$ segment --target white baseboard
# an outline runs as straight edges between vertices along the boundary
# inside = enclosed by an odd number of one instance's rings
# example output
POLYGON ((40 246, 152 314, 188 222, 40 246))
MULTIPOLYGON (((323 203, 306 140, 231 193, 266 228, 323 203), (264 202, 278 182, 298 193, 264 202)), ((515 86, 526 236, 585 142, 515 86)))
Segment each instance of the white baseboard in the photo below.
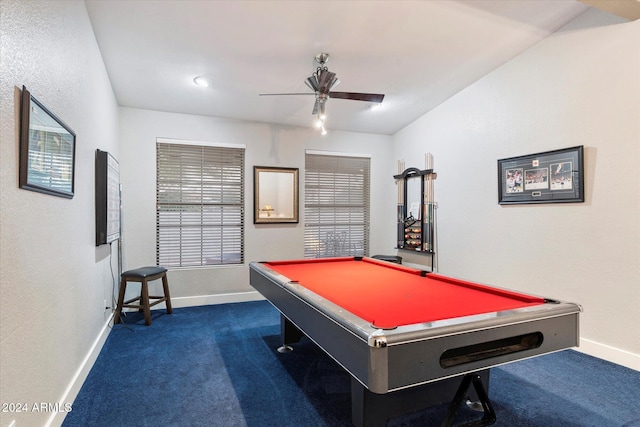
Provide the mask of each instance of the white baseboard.
MULTIPOLYGON (((172 308, 179 308, 200 306, 255 301, 266 299, 257 291, 250 291, 248 292, 241 292, 224 294, 206 295, 183 297, 171 297, 172 308)), ((163 302, 151 307, 151 310, 165 310, 167 305, 163 302)), ((133 311, 137 311, 137 309, 131 308, 124 308, 123 312, 133 311)))
MULTIPOLYGON (((84 382, 95 362, 111 330, 111 326, 113 319, 113 314, 111 314, 102 328, 98 336, 95 340, 62 396, 59 402, 62 408, 65 404, 74 402, 74 401, 84 382)), ((52 414, 44 427, 61 426, 67 412, 62 411, 52 412, 52 414)))
POLYGON ((600 343, 584 338, 580 338, 580 347, 576 348, 576 350, 592 356, 606 360, 635 370, 640 372, 640 355, 636 354, 600 343))
MULTIPOLYGON (((224 294, 207 295, 184 297, 171 297, 172 308, 177 308, 198 306, 231 303, 254 301, 265 299, 258 291, 248 291, 246 292, 240 292, 224 294)), ((160 303, 152 308, 157 309, 164 309, 166 308, 164 303, 160 303)))
MULTIPOLYGON (((264 300, 265 299, 258 291, 249 291, 245 292, 239 292, 223 294, 204 295, 184 297, 171 297, 172 308, 179 308, 223 304, 264 300)), ((151 310, 163 310, 167 308, 164 302, 163 302, 151 307, 151 310)), ((130 308, 126 308, 122 311, 137 311, 137 309, 130 308)))

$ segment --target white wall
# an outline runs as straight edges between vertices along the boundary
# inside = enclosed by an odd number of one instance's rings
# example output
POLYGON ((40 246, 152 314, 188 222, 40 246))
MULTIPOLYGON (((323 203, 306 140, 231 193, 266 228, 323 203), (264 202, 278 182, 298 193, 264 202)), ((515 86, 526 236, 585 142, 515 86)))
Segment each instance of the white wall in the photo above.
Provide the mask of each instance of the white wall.
POLYGON ((433 152, 438 176, 435 187, 438 210, 439 269, 441 273, 579 303, 585 308, 581 318, 582 350, 639 369, 640 367, 640 202, 640 21, 628 23, 598 10, 589 10, 567 26, 450 99, 394 136, 394 158, 411 159, 416 153, 433 152), (568 147, 585 145, 586 199, 585 203, 501 206, 497 202, 497 159, 568 147))
MULTIPOLYGON (((252 165, 299 167, 304 182, 304 149, 372 154, 371 253, 392 253, 395 239, 395 159, 405 158, 411 167, 411 159, 430 151, 435 155, 436 197, 439 203, 439 266, 442 273, 582 303, 585 311, 582 317, 583 348, 592 353, 639 369, 640 339, 636 331, 640 321, 640 180, 637 171, 640 165, 640 22, 625 23, 593 10, 443 104, 393 137, 332 131, 324 139, 309 129, 117 108, 83 2, 47 2, 0 0, 0 402, 71 402, 99 347, 109 315, 102 303, 112 295, 109 246, 94 247, 94 157, 96 147, 113 153, 121 162, 124 191, 124 243, 125 269, 155 263, 155 138, 160 137, 246 144, 246 261, 303 257, 303 211, 298 225, 252 225, 252 165), (75 197, 70 200, 18 189, 19 88, 24 85, 75 130, 77 137, 75 197), (497 203, 496 159, 581 144, 586 146, 586 202, 581 204, 500 207, 497 203)), ((185 304, 215 301, 209 296, 249 291, 247 266, 192 269, 170 272, 172 295, 185 304)), ((0 413, 0 426, 16 420, 18 426, 58 423, 62 416, 49 413, 0 413)))
POLYGON ((393 220, 395 205, 388 200, 395 200, 393 176, 396 172, 390 161, 391 151, 391 136, 331 131, 323 137, 313 128, 299 128, 210 117, 167 113, 138 109, 120 108, 121 178, 123 185, 123 248, 125 269, 155 264, 155 147, 157 137, 222 143, 245 144, 245 264, 240 266, 206 267, 183 269, 170 269, 168 274, 173 305, 177 306, 194 305, 246 298, 254 298, 258 295, 243 296, 236 293, 255 292, 249 284, 248 262, 253 261, 304 258, 304 161, 306 149, 371 155, 371 253, 394 253, 395 231, 393 220), (299 168, 300 190, 300 224, 253 224, 253 169, 255 165, 299 168))
MULTIPOLYGON (((104 298, 109 299, 112 287, 109 259, 109 246, 95 248, 94 209, 94 160, 96 147, 117 154, 117 105, 90 24, 84 2, 47 2, 2 0, 0 7, 0 263, 0 402, 28 402, 30 412, 34 403, 72 402, 78 389, 67 389, 75 375, 86 375, 83 363, 110 316, 110 311, 104 309, 104 298), (71 200, 18 189, 18 153, 20 90, 23 85, 76 132, 75 196, 71 200)), ((0 425, 7 426, 14 419, 18 427, 44 425, 57 414, 49 412, 12 413, 1 411, 0 425)), ((60 423, 61 413, 53 423, 60 423)))

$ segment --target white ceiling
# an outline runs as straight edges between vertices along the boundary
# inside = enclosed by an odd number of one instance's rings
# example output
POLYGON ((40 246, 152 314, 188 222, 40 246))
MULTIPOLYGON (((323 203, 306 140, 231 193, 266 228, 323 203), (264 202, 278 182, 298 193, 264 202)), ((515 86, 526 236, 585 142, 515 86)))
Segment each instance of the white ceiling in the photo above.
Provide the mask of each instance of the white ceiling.
POLYGON ((381 134, 393 134, 467 86, 536 43, 586 10, 587 6, 576 0, 310 1, 116 1, 85 0, 90 17, 118 103, 122 106, 191 114, 223 117, 288 125, 311 126, 314 96, 257 96, 261 93, 311 92, 303 82, 315 69, 314 56, 324 51, 331 55, 327 68, 336 73, 341 82, 334 90, 350 92, 383 93, 386 97, 380 109, 372 110, 367 102, 331 98, 327 105, 327 128, 381 134), (209 88, 198 87, 192 81, 198 74, 210 77, 213 83, 209 88))

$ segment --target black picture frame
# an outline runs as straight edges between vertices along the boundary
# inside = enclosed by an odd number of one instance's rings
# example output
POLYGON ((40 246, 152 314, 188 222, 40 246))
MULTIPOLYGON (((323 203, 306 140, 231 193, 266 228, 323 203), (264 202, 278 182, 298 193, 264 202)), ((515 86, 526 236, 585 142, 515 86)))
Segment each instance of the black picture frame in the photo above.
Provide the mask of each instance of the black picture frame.
POLYGON ((583 167, 584 147, 580 146, 567 148, 508 158, 498 160, 498 188, 499 204, 503 205, 512 204, 559 203, 584 202, 584 171, 583 167))
POLYGON ((75 154, 76 138, 75 132, 58 117, 39 101, 23 85, 21 100, 20 135, 19 174, 19 188, 71 199, 74 195, 75 154))

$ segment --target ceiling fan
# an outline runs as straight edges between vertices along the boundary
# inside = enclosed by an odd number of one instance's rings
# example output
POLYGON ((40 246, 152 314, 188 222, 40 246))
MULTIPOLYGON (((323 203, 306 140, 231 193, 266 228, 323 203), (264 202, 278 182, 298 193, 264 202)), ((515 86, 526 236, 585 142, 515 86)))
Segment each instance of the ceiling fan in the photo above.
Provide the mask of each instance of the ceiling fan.
POLYGON ((314 58, 318 65, 315 71, 312 75, 305 79, 305 84, 315 93, 283 93, 261 94, 259 96, 294 95, 315 95, 316 99, 311 115, 316 115, 318 119, 316 123, 316 127, 321 128, 324 135, 325 133, 324 122, 326 117, 325 112, 326 103, 329 98, 343 99, 363 101, 381 104, 384 98, 385 94, 354 93, 356 92, 338 92, 330 90, 340 83, 335 73, 329 71, 326 65, 329 57, 329 53, 320 53, 314 58))

